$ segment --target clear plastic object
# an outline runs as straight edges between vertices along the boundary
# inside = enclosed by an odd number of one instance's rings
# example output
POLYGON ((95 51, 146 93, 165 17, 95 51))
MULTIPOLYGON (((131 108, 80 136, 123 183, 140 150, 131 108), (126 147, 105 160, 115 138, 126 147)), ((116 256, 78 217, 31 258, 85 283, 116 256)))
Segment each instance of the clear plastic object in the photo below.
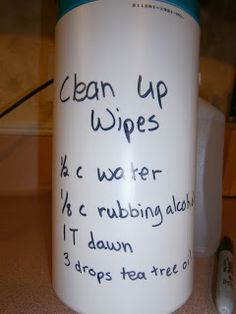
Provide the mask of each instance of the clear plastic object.
POLYGON ((217 249, 219 244, 221 233, 221 221, 222 199, 222 181, 223 159, 224 137, 225 117, 219 110, 199 97, 198 112, 197 152, 196 192, 195 228, 195 243, 194 247, 196 255, 205 256, 213 255, 217 249))

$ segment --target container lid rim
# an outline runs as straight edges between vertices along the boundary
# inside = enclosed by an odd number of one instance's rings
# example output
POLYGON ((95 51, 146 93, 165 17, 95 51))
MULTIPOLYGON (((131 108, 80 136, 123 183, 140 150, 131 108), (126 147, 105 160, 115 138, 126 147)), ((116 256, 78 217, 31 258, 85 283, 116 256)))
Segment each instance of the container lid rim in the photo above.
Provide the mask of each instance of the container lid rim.
MULTIPOLYGON (((198 24, 200 20, 199 15, 199 7, 198 0, 153 0, 153 2, 160 2, 172 5, 177 7, 183 10, 187 13, 192 16, 198 24)), ((92 2, 98 1, 100 0, 58 0, 58 20, 71 10, 81 5, 92 2)))

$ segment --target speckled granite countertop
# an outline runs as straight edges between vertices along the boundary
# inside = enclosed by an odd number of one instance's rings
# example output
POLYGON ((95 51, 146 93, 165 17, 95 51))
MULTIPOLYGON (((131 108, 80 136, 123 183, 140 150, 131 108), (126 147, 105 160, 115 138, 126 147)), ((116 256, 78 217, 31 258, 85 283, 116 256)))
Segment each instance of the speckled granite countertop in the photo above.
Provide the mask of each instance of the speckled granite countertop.
MULTIPOLYGON (((0 196, 0 212, 1 216, 0 221, 0 313, 7 313, 12 314, 17 313, 51 313, 64 313, 69 314, 74 312, 65 307, 55 295, 52 288, 50 271, 51 267, 51 197, 48 193, 47 195, 15 196, 0 196)), ((195 265, 195 281, 193 294, 189 300, 176 314, 209 314, 217 313, 212 298, 212 287, 214 287, 214 257, 208 258, 196 258, 195 265)), ((228 234, 236 245, 236 230, 235 226, 236 216, 236 199, 224 199, 223 232, 228 234)))

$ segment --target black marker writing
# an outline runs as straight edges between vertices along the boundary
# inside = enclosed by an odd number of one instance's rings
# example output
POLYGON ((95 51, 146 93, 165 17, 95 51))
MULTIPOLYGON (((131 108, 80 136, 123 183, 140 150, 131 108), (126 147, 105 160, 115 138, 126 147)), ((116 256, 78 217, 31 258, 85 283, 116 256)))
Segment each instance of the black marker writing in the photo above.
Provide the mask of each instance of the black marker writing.
POLYGON ((114 206, 110 207, 104 206, 97 207, 97 210, 99 217, 105 219, 105 218, 114 220, 133 219, 131 220, 144 219, 150 221, 152 227, 156 227, 160 226, 163 222, 163 216, 162 211, 159 205, 154 205, 153 207, 149 206, 141 207, 143 206, 139 203, 135 206, 133 206, 130 201, 125 207, 121 202, 122 201, 117 200, 114 206))
POLYGON ((120 180, 135 181, 139 181, 137 180, 144 181, 151 180, 156 181, 161 173, 162 173, 162 170, 149 168, 145 166, 138 167, 132 162, 131 162, 129 167, 125 168, 119 166, 113 169, 109 168, 102 170, 99 168, 97 168, 97 177, 99 181, 99 182, 106 181, 116 181, 120 180))
POLYGON ((83 264, 79 261, 77 261, 77 262, 75 265, 75 270, 81 274, 86 275, 88 275, 95 278, 99 284, 101 284, 105 281, 111 281, 112 279, 112 277, 111 272, 107 272, 99 270, 100 271, 95 270, 95 268, 87 265, 81 265, 83 264))
POLYGON ((113 130, 123 133, 128 143, 131 143, 131 137, 134 132, 143 133, 156 131, 159 127, 159 123, 157 119, 156 115, 151 115, 150 117, 146 118, 142 116, 136 117, 138 118, 133 119, 129 117, 123 118, 119 115, 119 110, 120 109, 116 108, 116 113, 108 108, 106 108, 102 116, 99 116, 93 109, 91 112, 91 127, 94 132, 101 131, 105 131, 105 132, 113 130))
POLYGON ((162 102, 163 98, 167 95, 168 91, 167 86, 163 81, 158 81, 155 86, 155 88, 154 88, 153 84, 154 83, 149 81, 149 86, 144 92, 143 89, 143 80, 142 75, 139 75, 138 80, 137 86, 137 90, 139 97, 144 98, 150 97, 153 99, 157 99, 158 103, 160 109, 163 109, 163 105, 162 102))
POLYGON ((60 101, 63 103, 67 102, 72 99, 73 101, 78 102, 82 102, 86 100, 94 100, 92 99, 98 100, 101 98, 105 98, 109 95, 110 96, 115 97, 115 93, 111 83, 102 81, 95 81, 93 80, 86 83, 78 79, 78 74, 75 73, 72 80, 69 75, 65 78, 61 86, 60 91, 60 101), (68 85, 69 87, 72 81, 72 93, 68 91, 68 85))
POLYGON ((91 230, 90 232, 90 239, 88 243, 88 247, 93 250, 104 250, 117 252, 121 251, 125 253, 133 253, 133 249, 131 244, 127 242, 120 241, 116 241, 100 240, 95 239, 95 236, 93 232, 91 230))
POLYGON ((147 278, 145 272, 141 271, 137 271, 131 270, 127 271, 125 267, 123 267, 121 272, 120 272, 122 276, 123 281, 128 279, 132 281, 141 280, 147 280, 147 278))
POLYGON ((62 209, 62 213, 63 215, 66 209, 66 212, 69 217, 72 216, 72 212, 71 205, 69 201, 69 194, 70 193, 66 192, 65 200, 64 197, 64 192, 62 188, 61 191, 61 197, 62 201, 64 198, 64 201, 62 209))
POLYGON ((69 175, 69 171, 67 165, 67 155, 63 155, 65 156, 61 156, 61 172, 60 176, 63 177, 68 177, 69 175))

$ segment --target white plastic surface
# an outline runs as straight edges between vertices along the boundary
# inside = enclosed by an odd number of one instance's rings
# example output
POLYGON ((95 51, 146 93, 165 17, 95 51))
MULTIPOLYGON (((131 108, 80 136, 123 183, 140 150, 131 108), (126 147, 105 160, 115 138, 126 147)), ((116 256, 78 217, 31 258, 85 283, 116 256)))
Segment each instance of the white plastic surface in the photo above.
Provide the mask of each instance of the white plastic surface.
POLYGON ((221 220, 222 198, 222 179, 223 161, 224 133, 225 119, 223 114, 217 109, 199 97, 198 116, 197 147, 197 162, 196 185, 196 198, 195 221, 195 253, 198 255, 209 256, 215 253, 219 244, 221 233, 221 220))
POLYGON ((196 121, 199 39, 199 26, 192 17, 178 8, 155 0, 150 7, 125 0, 101 0, 82 5, 71 11, 61 18, 56 27, 56 47, 57 52, 55 90, 55 104, 53 202, 53 287, 63 302, 82 314, 167 314, 179 308, 191 295, 193 280, 193 235, 195 167, 196 121))

